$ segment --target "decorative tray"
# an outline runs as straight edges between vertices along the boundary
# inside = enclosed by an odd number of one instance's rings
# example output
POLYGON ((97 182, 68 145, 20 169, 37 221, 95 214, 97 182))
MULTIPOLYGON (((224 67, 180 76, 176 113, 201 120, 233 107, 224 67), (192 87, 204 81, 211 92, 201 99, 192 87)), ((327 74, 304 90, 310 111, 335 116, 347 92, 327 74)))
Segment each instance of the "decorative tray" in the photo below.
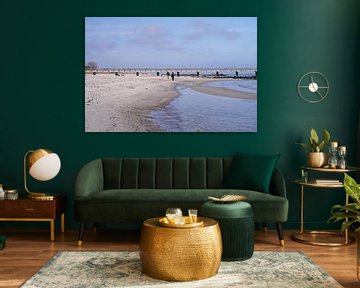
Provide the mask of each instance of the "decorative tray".
POLYGON ((213 197, 209 197, 207 198, 216 202, 223 202, 221 203, 229 202, 233 202, 242 201, 246 199, 246 196, 240 195, 225 195, 220 198, 213 197))
POLYGON ((190 218, 191 217, 185 216, 185 224, 180 224, 170 223, 166 217, 164 217, 159 219, 159 223, 161 226, 173 228, 191 228, 198 227, 203 225, 203 221, 198 217, 198 222, 192 223, 190 222, 190 218))

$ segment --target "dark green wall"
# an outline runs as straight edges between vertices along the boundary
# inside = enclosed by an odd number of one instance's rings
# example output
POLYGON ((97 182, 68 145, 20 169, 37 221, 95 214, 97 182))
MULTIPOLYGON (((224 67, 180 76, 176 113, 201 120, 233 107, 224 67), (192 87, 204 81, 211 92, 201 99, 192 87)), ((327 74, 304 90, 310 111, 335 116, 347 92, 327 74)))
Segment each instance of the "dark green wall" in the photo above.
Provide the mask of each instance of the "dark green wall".
MULTIPOLYGON (((216 156, 230 155, 235 150, 260 154, 282 153, 278 166, 286 177, 290 202, 289 221, 286 227, 298 227, 299 188, 290 182, 299 174, 299 167, 305 163, 306 153, 293 142, 306 141, 311 126, 319 130, 326 127, 334 138, 349 148, 348 162, 355 166, 359 107, 359 54, 360 2, 355 0, 295 0, 163 1, 121 1, 117 0, 109 1, 48 1, 44 0, 30 1, 9 0, 0 2, 1 43, 0 96, 1 102, 0 181, 7 188, 23 188, 23 155, 27 150, 43 147, 57 151, 62 161, 62 170, 55 179, 44 183, 29 181, 33 190, 67 194, 69 206, 67 220, 68 227, 77 227, 72 216, 72 200, 74 179, 79 168, 88 161, 98 157, 117 156, 216 156), (84 133, 84 16, 258 16, 258 133, 84 133), (327 75, 331 86, 329 94, 325 100, 318 104, 309 104, 300 99, 296 92, 296 84, 300 77, 308 71, 319 71, 327 75)), ((344 202, 344 193, 340 190, 311 190, 306 194, 307 222, 315 227, 325 227, 331 205, 344 202)))

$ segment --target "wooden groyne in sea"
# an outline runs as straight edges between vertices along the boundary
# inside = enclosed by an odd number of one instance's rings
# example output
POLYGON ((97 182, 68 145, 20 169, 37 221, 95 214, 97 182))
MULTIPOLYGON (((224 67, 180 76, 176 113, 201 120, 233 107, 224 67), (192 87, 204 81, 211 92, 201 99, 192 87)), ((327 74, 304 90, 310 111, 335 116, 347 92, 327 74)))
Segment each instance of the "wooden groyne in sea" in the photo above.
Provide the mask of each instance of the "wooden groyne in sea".
POLYGON ((116 76, 122 76, 132 74, 139 76, 141 75, 164 76, 170 76, 173 72, 176 77, 182 76, 203 77, 226 78, 234 78, 257 79, 257 68, 99 68, 93 69, 85 67, 85 74, 113 74, 116 76))

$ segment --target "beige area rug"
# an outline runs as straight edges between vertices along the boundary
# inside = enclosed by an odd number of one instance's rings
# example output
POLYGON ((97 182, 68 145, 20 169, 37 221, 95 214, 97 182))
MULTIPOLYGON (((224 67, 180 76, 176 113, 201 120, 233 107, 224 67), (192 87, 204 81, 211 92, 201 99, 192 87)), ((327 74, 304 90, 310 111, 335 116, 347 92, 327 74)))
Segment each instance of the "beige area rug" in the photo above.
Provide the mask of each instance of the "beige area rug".
POLYGON ((342 287, 338 282, 301 252, 283 252, 255 251, 253 257, 245 261, 222 262, 218 274, 214 277, 198 281, 182 282, 168 282, 150 278, 141 272, 139 251, 63 251, 58 253, 39 271, 23 284, 22 288, 59 288, 63 287, 72 288, 98 287, 105 288, 111 287, 168 288, 178 287, 185 288, 242 287, 260 288, 264 287, 289 288, 335 288, 342 287))

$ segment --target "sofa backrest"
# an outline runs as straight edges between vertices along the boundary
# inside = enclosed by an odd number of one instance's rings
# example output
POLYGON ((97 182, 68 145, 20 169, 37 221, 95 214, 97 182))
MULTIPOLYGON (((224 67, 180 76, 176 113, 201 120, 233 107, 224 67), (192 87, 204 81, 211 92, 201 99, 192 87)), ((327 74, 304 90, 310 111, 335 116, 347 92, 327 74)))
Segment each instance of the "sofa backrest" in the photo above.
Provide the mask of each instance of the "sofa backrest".
POLYGON ((192 158, 179 157, 175 158, 102 158, 104 189, 198 189, 214 189, 222 187, 224 178, 229 170, 232 159, 231 157, 202 158, 202 157, 192 158))

